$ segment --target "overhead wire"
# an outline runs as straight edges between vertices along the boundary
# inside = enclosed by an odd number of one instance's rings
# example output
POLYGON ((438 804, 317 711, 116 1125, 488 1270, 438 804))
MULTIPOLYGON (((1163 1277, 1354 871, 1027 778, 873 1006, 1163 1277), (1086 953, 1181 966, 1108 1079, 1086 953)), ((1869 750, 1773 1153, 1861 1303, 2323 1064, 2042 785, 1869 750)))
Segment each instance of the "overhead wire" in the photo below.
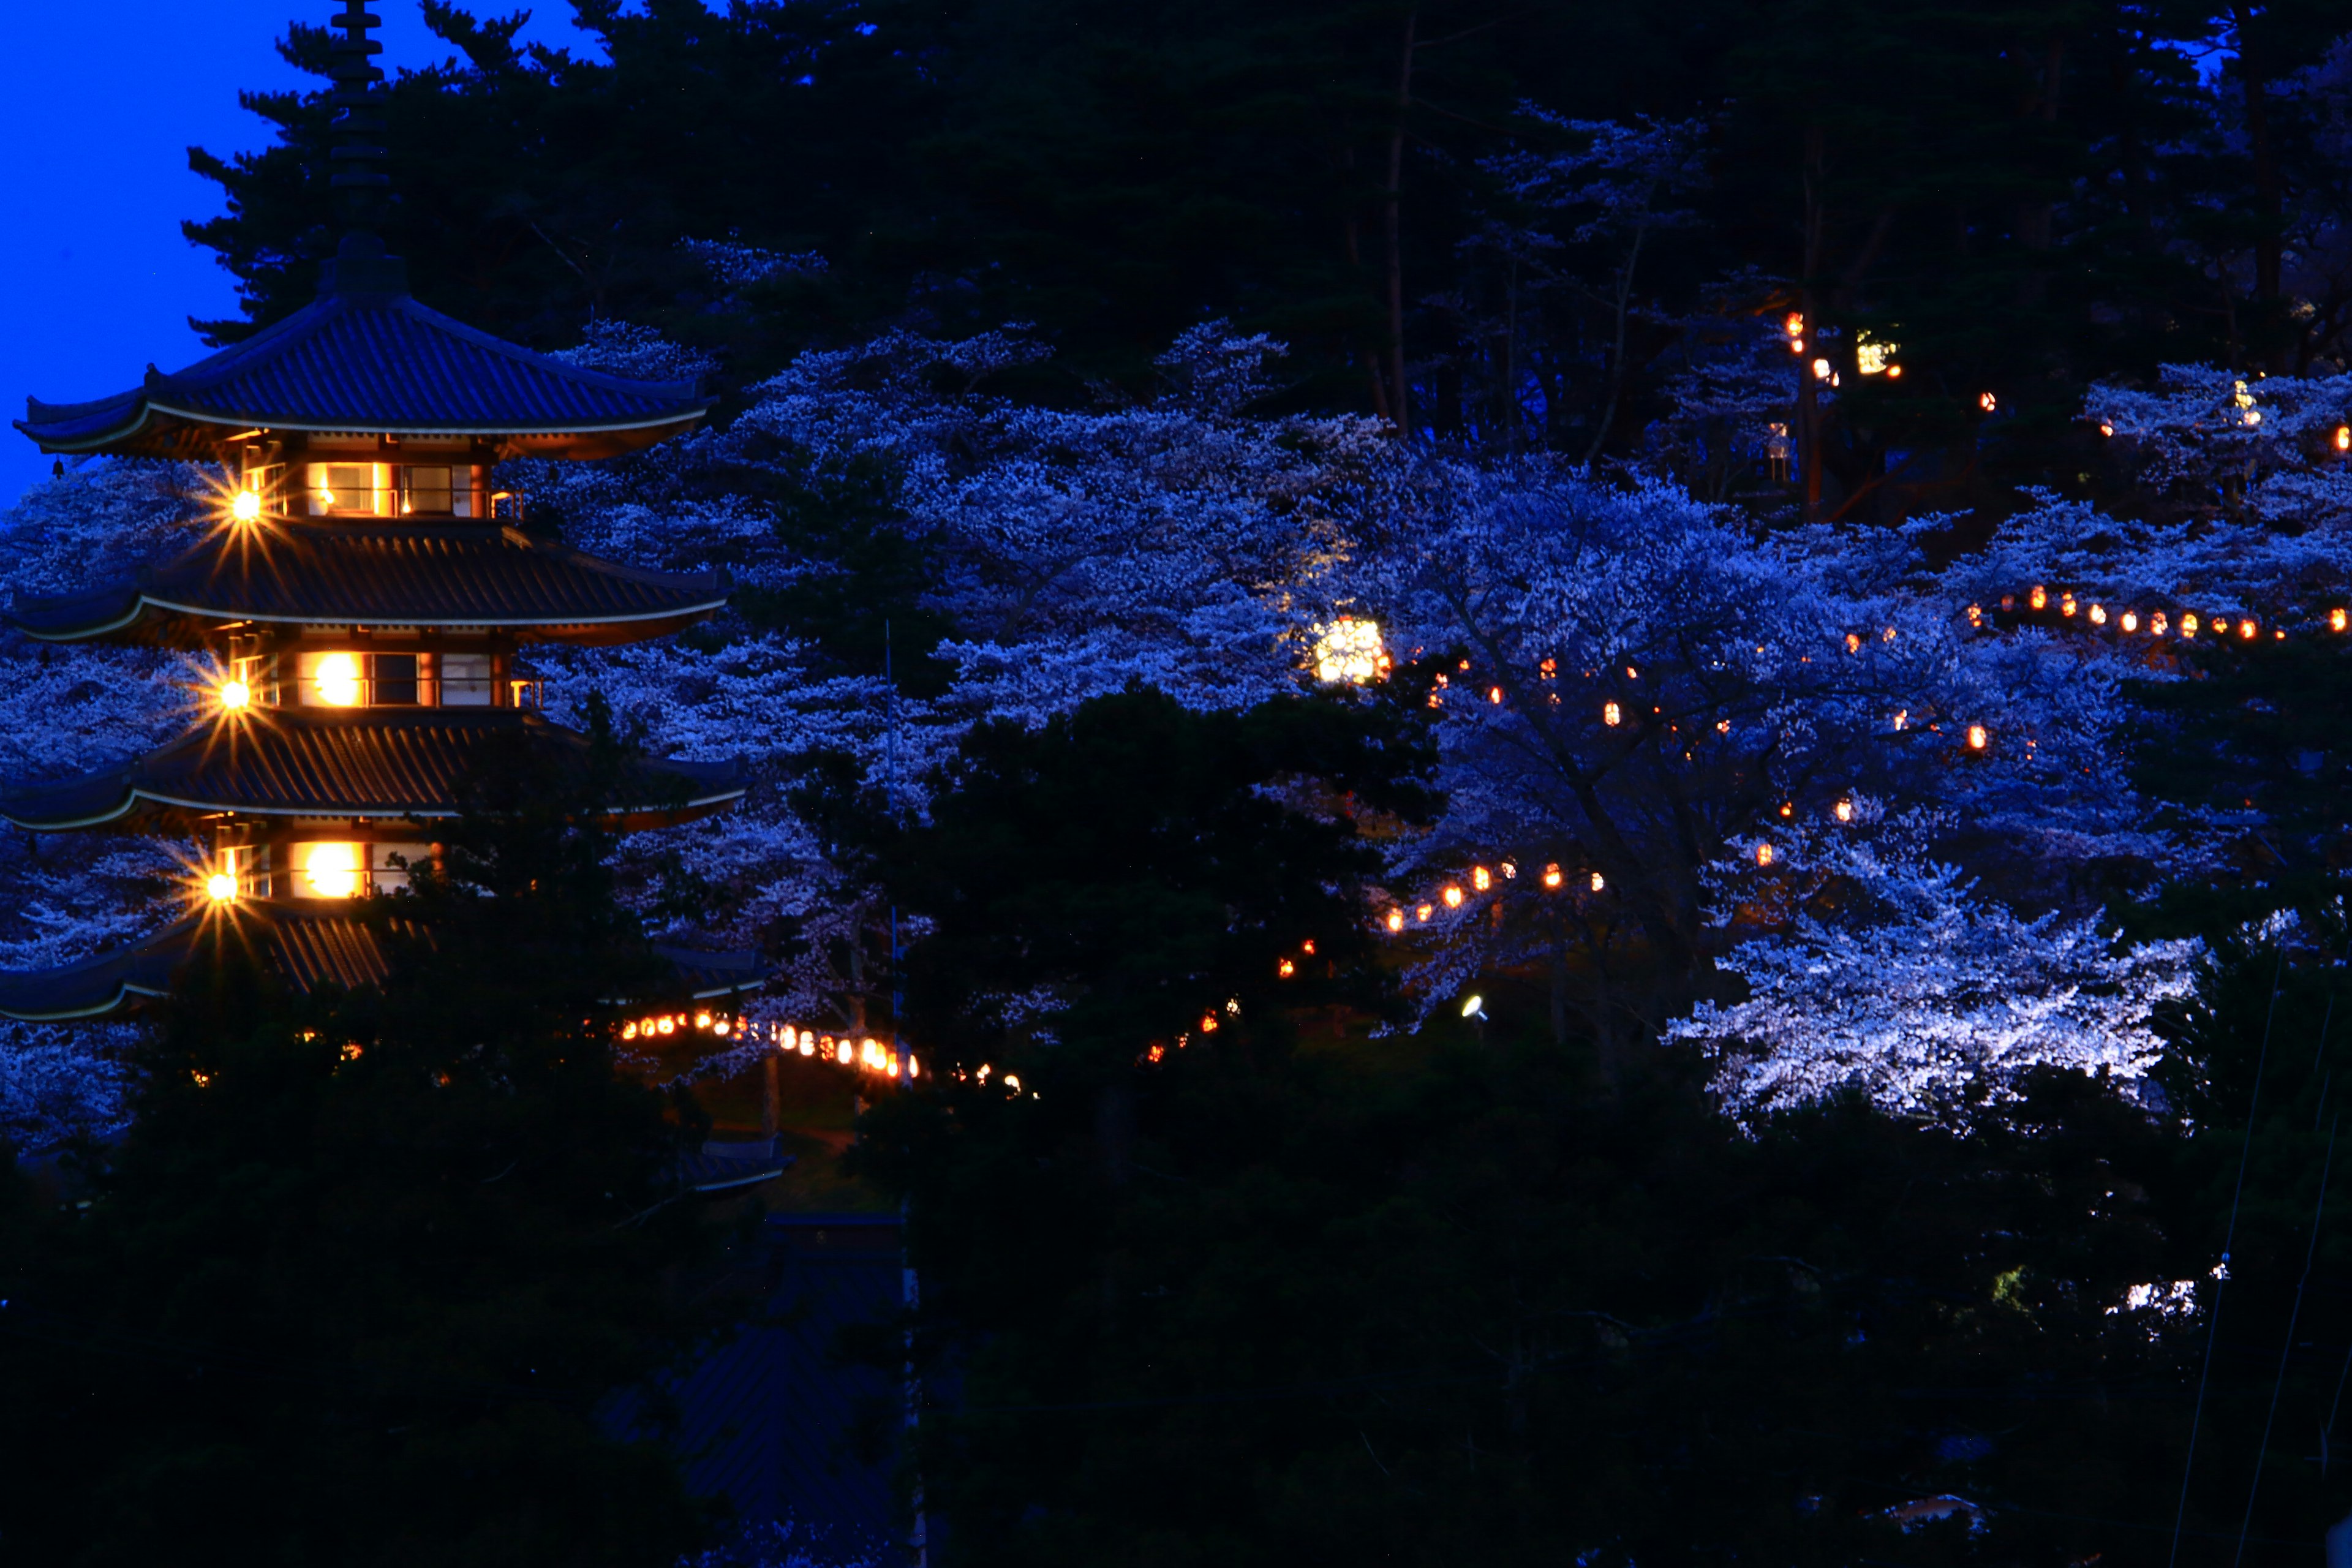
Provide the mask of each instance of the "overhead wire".
POLYGON ((2280 945, 2252 1085, 2240 1163, 2215 1283, 2214 1301, 2209 1319, 2209 1336, 2194 1405, 2168 1568, 2176 1568, 2185 1521, 2197 1445, 2217 1341, 2222 1295, 2229 1275, 2228 1267, 2242 1199, 2243 1187, 2255 1131, 2255 1120, 2284 972, 2284 947, 2280 945))

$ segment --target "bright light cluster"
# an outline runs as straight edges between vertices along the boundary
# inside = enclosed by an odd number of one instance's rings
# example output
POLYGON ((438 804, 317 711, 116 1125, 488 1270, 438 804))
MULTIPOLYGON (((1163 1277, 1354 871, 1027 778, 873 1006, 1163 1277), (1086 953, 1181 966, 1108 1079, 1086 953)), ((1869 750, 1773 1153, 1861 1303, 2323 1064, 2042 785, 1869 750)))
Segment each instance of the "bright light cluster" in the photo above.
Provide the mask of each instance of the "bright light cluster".
POLYGON ((1344 616, 1325 626, 1318 626, 1315 632, 1315 668, 1318 679, 1326 684, 1366 684, 1386 677, 1391 665, 1376 622, 1344 616))
POLYGON ((788 1025, 743 1025, 746 1037, 772 1041, 780 1053, 821 1059, 869 1075, 909 1081, 920 1076, 919 1063, 912 1052, 901 1053, 872 1037, 832 1036, 788 1025))
POLYGON ((651 1015, 625 1022, 620 1032, 623 1040, 654 1039, 701 1033, 723 1039, 740 1032, 748 1033, 755 1026, 740 1025, 725 1015, 700 1009, 691 1015, 685 1013, 651 1015))
MULTIPOLYGON (((2135 608, 2111 611, 2102 603, 2088 601, 2079 606, 2075 594, 2062 591, 2057 599, 2061 616, 2074 619, 2078 607, 2086 607, 2085 618, 2094 626, 2105 626, 2112 622, 2123 634, 2137 634, 2143 629, 2158 638, 2175 632, 2182 640, 2194 640, 2200 631, 2249 642, 2258 639, 2265 628, 2255 616, 2209 615, 2202 617, 2194 611, 2180 612, 2176 617, 2158 610, 2144 616, 2135 608)), ((2050 607, 2051 594, 2046 584, 2033 584, 2023 596, 2027 608, 2039 612, 2050 607)), ((2326 630, 2343 634, 2352 623, 2346 607, 2336 606, 2326 611, 2326 630)), ((1971 627, 1982 628, 1982 607, 1971 605, 1967 611, 1971 627)), ((2019 595, 2003 594, 2000 608, 2013 613, 2018 607, 2019 595)), ((2269 626, 2272 641, 2285 641, 2289 632, 2282 626, 2269 626)))

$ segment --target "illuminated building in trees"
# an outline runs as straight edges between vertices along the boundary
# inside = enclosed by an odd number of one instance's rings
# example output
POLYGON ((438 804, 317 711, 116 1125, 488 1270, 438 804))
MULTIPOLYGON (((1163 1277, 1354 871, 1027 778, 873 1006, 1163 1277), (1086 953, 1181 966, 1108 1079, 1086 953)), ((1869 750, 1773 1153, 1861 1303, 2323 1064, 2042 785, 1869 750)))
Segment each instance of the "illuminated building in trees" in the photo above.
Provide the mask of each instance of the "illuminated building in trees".
MULTIPOLYGON (((460 783, 477 759, 509 744, 585 760, 586 738, 546 720, 517 656, 536 643, 614 646, 673 633, 717 612, 727 597, 721 577, 647 572, 589 557, 522 531, 516 504, 491 487, 494 464, 516 457, 588 460, 638 450, 697 426, 712 403, 695 384, 635 381, 545 357, 465 326, 411 298, 404 266, 373 232, 384 189, 374 18, 352 0, 334 18, 336 138, 331 182, 346 230, 311 304, 186 369, 81 405, 29 404, 17 427, 48 453, 171 458, 216 465, 225 476, 215 524, 193 550, 130 579, 13 607, 16 627, 44 643, 131 643, 209 654, 221 672, 195 730, 124 766, 0 793, 0 817, 34 833, 101 829, 191 834, 207 845, 194 914, 134 947, 55 970, 0 976, 0 1014, 22 1019, 102 1016, 163 992, 207 913, 250 921, 290 982, 360 984, 379 974, 383 958, 351 900, 395 889, 433 852, 431 824, 460 815, 460 783)), ((630 768, 606 816, 624 828, 674 822, 727 807, 745 793, 741 764, 644 762, 630 768)), ((709 996, 736 988, 735 977, 688 969, 689 989, 709 996)))

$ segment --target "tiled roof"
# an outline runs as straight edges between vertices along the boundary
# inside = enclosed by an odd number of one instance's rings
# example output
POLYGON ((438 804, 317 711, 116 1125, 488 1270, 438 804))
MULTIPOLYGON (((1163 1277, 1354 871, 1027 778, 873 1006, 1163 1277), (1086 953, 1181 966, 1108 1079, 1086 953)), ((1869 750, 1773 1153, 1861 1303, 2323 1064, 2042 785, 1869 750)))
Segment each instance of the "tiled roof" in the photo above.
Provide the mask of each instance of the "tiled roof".
POLYGON ((150 371, 142 385, 112 396, 72 405, 27 400, 27 416, 16 426, 47 451, 184 457, 205 450, 224 434, 246 428, 503 438, 602 436, 612 451, 642 446, 693 425, 711 405, 693 381, 646 383, 596 372, 507 343, 422 305, 404 293, 328 291, 302 310, 176 374, 150 371))
POLYGON ((493 626, 525 629, 525 639, 607 644, 662 635, 716 611, 727 599, 721 574, 654 573, 605 562, 497 524, 274 522, 218 530, 191 551, 124 582, 89 593, 21 602, 8 618, 36 639, 64 642, 108 638, 197 646, 223 622, 379 626, 493 626))
MULTIPOLYGON (((44 971, 0 973, 0 1016, 25 1021, 53 1021, 121 1015, 169 994, 173 976, 192 956, 207 916, 191 916, 127 948, 44 971)), ((279 900, 241 904, 236 929, 259 941, 265 960, 298 991, 307 993, 325 984, 350 989, 382 982, 390 971, 380 929, 342 904, 310 905, 279 900)), ((758 985, 756 955, 698 952, 658 947, 654 952, 672 963, 679 981, 700 997, 752 990, 758 985)), ((394 929, 409 933, 420 929, 409 921, 394 920, 394 929)))
POLYGON ((0 1016, 21 1021, 48 1021, 101 1016, 135 1007, 141 1001, 168 994, 173 973, 187 959, 200 923, 192 916, 130 947, 47 970, 0 973, 0 1016))
MULTIPOLYGON (((130 763, 71 780, 0 791, 0 816, 32 831, 58 831, 94 826, 131 818, 226 813, 268 817, 451 817, 461 814, 460 787, 470 767, 516 736, 584 762, 588 743, 579 733, 516 710, 377 709, 345 710, 265 709, 208 724, 130 763)), ((610 812, 624 820, 679 821, 732 804, 747 788, 741 763, 656 760, 636 764, 626 798, 611 804, 610 812)))
POLYGON ((749 952, 716 952, 656 943, 652 951, 669 964, 692 1000, 707 1000, 743 994, 758 989, 761 983, 759 954, 749 952))

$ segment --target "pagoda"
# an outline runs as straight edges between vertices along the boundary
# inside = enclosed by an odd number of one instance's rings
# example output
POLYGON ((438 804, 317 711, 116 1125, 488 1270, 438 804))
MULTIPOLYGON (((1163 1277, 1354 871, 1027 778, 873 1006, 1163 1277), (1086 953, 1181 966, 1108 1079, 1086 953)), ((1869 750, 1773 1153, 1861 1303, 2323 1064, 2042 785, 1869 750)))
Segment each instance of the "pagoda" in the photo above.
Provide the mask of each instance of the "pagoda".
MULTIPOLYGON (((201 542, 174 559, 81 594, 16 603, 8 620, 41 642, 138 644, 210 655, 218 672, 197 729, 132 762, 62 782, 0 786, 0 817, 30 832, 146 831, 193 837, 205 847, 196 910, 135 947, 51 970, 0 975, 0 1015, 25 1021, 109 1016, 164 994, 207 917, 247 923, 289 984, 356 985, 382 977, 384 957, 352 900, 395 891, 436 852, 432 825, 458 816, 467 770, 490 749, 521 743, 558 758, 585 759, 586 738, 545 718, 517 654, 536 643, 608 647, 668 635, 716 613, 728 596, 720 575, 649 572, 599 560, 522 531, 517 503, 493 488, 493 465, 516 456, 586 460, 635 451, 696 426, 714 402, 693 383, 628 380, 538 354, 461 324, 411 298, 405 270, 373 231, 385 193, 376 17, 352 0, 332 17, 336 121, 331 183, 346 227, 312 303, 229 348, 111 397, 66 405, 32 400, 17 426, 47 453, 171 458, 220 468, 219 517, 201 542)), ((742 763, 636 763, 603 816, 624 829, 672 823, 726 808, 745 793, 742 763)), ((685 989, 704 997, 742 989, 749 960, 677 953, 685 989)))

